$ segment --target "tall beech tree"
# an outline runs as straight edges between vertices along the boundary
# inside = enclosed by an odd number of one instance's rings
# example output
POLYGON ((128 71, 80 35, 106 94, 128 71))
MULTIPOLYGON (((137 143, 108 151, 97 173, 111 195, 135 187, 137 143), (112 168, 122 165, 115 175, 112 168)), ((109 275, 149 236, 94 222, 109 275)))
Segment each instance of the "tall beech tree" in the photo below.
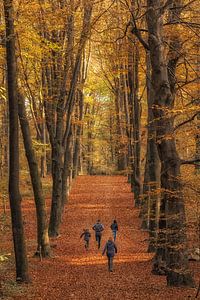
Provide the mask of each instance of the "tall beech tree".
POLYGON ((26 113, 25 101, 22 95, 18 94, 19 101, 18 102, 18 110, 21 128, 22 133, 23 137, 25 151, 29 167, 31 179, 34 195, 35 204, 36 208, 37 224, 37 242, 38 244, 36 254, 45 257, 50 255, 50 248, 48 232, 47 214, 46 209, 46 205, 45 200, 43 195, 42 184, 39 172, 38 164, 35 153, 32 143, 30 126, 28 120, 26 113))
POLYGON ((162 217, 162 222, 166 223, 166 227, 162 226, 159 230, 163 230, 163 237, 167 247, 164 249, 158 247, 157 254, 159 249, 165 253, 159 253, 162 255, 158 255, 155 263, 159 269, 159 259, 163 261, 163 254, 166 260, 166 272, 168 285, 179 286, 193 286, 194 282, 189 271, 187 255, 186 232, 186 224, 184 202, 182 191, 182 186, 180 180, 180 171, 181 161, 176 150, 175 139, 173 135, 173 118, 166 115, 168 110, 174 108, 174 96, 170 84, 170 78, 171 74, 168 71, 168 65, 164 54, 163 33, 163 16, 169 5, 178 5, 176 1, 157 1, 147 0, 147 14, 148 40, 152 69, 152 85, 154 92, 153 112, 156 119, 156 139, 161 165, 161 187, 162 191, 161 200, 161 214, 166 214, 162 217))
POLYGON ((16 269, 16 280, 19 282, 25 282, 29 281, 28 269, 28 265, 26 251, 25 238, 24 233, 22 212, 21 207, 21 197, 19 189, 19 144, 18 121, 18 108, 17 85, 16 55, 15 52, 15 33, 14 29, 13 8, 13 0, 4 0, 4 9, 6 29, 6 50, 7 72, 8 99, 9 101, 9 194, 11 213, 13 238, 15 255, 16 269))

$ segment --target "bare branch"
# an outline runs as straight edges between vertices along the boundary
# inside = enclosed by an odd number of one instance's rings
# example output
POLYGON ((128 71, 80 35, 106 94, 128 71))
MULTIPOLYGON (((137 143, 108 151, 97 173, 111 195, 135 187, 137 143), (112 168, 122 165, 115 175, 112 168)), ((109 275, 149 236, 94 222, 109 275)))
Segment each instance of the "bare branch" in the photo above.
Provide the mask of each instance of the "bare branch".
POLYGON ((117 38, 115 41, 116 42, 119 40, 124 39, 122 38, 126 37, 127 32, 129 27, 131 24, 131 22, 128 22, 126 25, 125 30, 123 36, 117 38))
POLYGON ((181 165, 186 164, 195 165, 199 165, 200 163, 200 159, 193 159, 189 160, 181 160, 181 165))
POLYGON ((176 126, 175 125, 174 131, 175 131, 181 127, 182 126, 194 120, 196 116, 200 113, 200 111, 196 112, 190 119, 184 121, 176 126))
POLYGON ((133 34, 137 37, 140 42, 144 47, 145 49, 149 51, 149 46, 147 42, 142 38, 140 30, 138 29, 134 18, 132 22, 131 21, 132 27, 132 31, 131 29, 132 34, 133 34))

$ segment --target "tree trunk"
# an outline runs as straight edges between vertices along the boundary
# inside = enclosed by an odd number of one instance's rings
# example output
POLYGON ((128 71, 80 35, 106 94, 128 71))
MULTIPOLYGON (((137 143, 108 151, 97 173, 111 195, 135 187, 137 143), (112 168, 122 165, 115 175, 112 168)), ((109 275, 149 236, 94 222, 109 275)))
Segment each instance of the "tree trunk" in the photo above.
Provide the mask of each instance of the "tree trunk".
MULTIPOLYGON (((199 126, 200 118, 200 112, 197 116, 198 123, 197 128, 197 133, 195 138, 196 142, 196 159, 200 159, 200 133, 199 135, 200 129, 200 124, 199 126)), ((198 42, 197 47, 198 54, 197 57, 197 72, 198 76, 199 76, 197 80, 198 80, 197 85, 198 83, 198 94, 199 98, 198 105, 200 102, 200 42, 198 42)), ((200 163, 197 163, 195 166, 195 174, 200 174, 200 163)))
POLYGON ((139 88, 138 72, 139 60, 139 51, 138 46, 139 45, 135 44, 134 51, 133 55, 134 55, 133 76, 134 91, 133 94, 133 125, 134 147, 133 151, 134 155, 133 174, 133 187, 134 193, 135 207, 139 207, 141 203, 140 197, 141 191, 140 167, 140 124, 141 112, 138 94, 139 88))
POLYGON ((29 281, 28 268, 28 264, 26 252, 25 239, 24 234, 22 213, 21 208, 21 197, 19 189, 19 147, 18 124, 18 109, 17 86, 16 61, 15 50, 15 37, 13 15, 13 5, 12 0, 4 0, 4 9, 6 28, 6 48, 7 70, 8 97, 9 103, 9 193, 13 236, 15 256, 16 268, 16 280, 20 282, 25 282, 29 281))
POLYGON ((40 172, 40 176, 43 178, 45 178, 47 173, 47 158, 46 143, 47 145, 46 136, 46 125, 44 120, 43 118, 42 124, 41 135, 42 133, 41 140, 42 144, 43 144, 42 148, 41 163, 40 172))
POLYGON ((156 249, 156 244, 157 236, 156 232, 157 228, 157 210, 159 197, 158 195, 158 191, 160 180, 160 169, 159 158, 156 143, 156 129, 155 122, 152 109, 154 97, 154 93, 153 88, 151 84, 151 65, 150 60, 149 53, 147 53, 147 84, 148 118, 148 126, 147 149, 147 169, 144 171, 148 172, 148 183, 144 183, 148 186, 143 188, 147 190, 149 201, 149 206, 148 210, 149 216, 149 241, 148 252, 154 252, 156 249))
MULTIPOLYGON (((163 223, 159 229, 164 236, 163 244, 161 248, 157 247, 155 266, 159 268, 158 253, 159 249, 163 251, 165 256, 167 280, 168 285, 179 286, 195 286, 189 270, 187 255, 186 236, 186 225, 184 203, 180 178, 180 160, 177 154, 175 140, 173 134, 173 118, 166 115, 166 111, 173 108, 174 104, 174 97, 173 97, 169 80, 168 67, 165 58, 164 53, 162 29, 162 20, 164 11, 161 7, 160 1, 147 0, 147 20, 149 36, 149 45, 152 69, 152 84, 154 91, 154 117, 157 119, 156 124, 157 144, 159 156, 161 161, 161 187, 162 191, 161 200, 161 217, 164 213, 163 223)), ((160 256, 162 262, 164 257, 160 256)))
POLYGON ((29 167, 32 185, 33 189, 36 208, 37 218, 37 240, 38 244, 37 253, 42 255, 44 257, 50 255, 50 248, 48 232, 47 217, 45 200, 43 195, 42 188, 42 184, 41 179, 39 175, 38 165, 35 154, 32 144, 31 135, 29 124, 26 114, 25 106, 23 97, 19 94, 18 110, 20 122, 23 138, 26 155, 29 167))
POLYGON ((119 78, 117 81, 116 95, 115 99, 116 115, 116 122, 117 128, 118 142, 117 149, 116 149, 118 153, 117 154, 117 160, 118 170, 121 171, 125 170, 127 165, 126 158, 126 156, 124 152, 124 148, 125 148, 123 140, 124 138, 124 129, 122 123, 122 116, 121 103, 123 100, 121 90, 121 81, 119 78))
POLYGON ((51 237, 55 237, 59 235, 59 229, 61 220, 62 208, 62 173, 63 169, 62 158, 62 145, 60 145, 60 139, 56 139, 52 147, 52 177, 53 181, 52 194, 52 199, 50 216, 49 227, 49 236, 51 237))
POLYGON ((62 176, 62 213, 64 210, 64 206, 66 205, 69 194, 70 185, 71 181, 70 177, 71 177, 72 168, 73 160, 72 145, 73 147, 72 138, 73 138, 72 133, 72 131, 71 128, 67 139, 65 152, 64 157, 64 164, 62 176))
POLYGON ((79 116, 78 120, 79 122, 77 125, 76 135, 75 144, 73 160, 73 170, 72 177, 75 178, 78 174, 79 165, 80 149, 80 145, 82 132, 82 128, 83 110, 83 93, 81 90, 78 92, 79 100, 79 116))

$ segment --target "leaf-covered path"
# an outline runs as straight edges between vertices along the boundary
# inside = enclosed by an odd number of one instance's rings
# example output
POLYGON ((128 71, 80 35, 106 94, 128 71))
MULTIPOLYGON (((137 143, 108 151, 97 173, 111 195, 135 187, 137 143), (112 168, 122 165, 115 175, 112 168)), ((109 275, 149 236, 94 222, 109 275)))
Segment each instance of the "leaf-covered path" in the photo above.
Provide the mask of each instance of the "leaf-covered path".
POLYGON ((30 256, 29 261, 29 268, 32 279, 32 283, 26 291, 26 295, 13 299, 33 299, 37 300, 42 299, 50 300, 59 299, 93 300, 130 299, 187 299, 191 296, 194 297, 195 293, 195 289, 166 288, 166 277, 159 277, 151 274, 151 255, 146 252, 147 244, 146 245, 147 233, 140 231, 140 221, 138 218, 138 210, 133 207, 133 196, 130 191, 130 187, 126 182, 126 178, 119 176, 79 176, 73 184, 69 202, 66 207, 61 228, 61 236, 57 239, 51 240, 54 258, 41 260, 30 257, 35 248, 34 241, 32 234, 35 223, 33 216, 34 212, 32 201, 27 207, 26 220, 26 230, 29 237, 28 250, 30 256), (107 238, 111 235, 110 226, 113 219, 117 219, 119 226, 119 233, 117 237, 118 254, 114 258, 114 272, 110 274, 107 270, 107 265, 106 256, 102 257, 102 248, 107 238), (92 226, 99 217, 105 228, 102 240, 102 247, 98 250, 92 230, 92 226), (80 240, 80 234, 83 228, 89 228, 92 234, 89 252, 85 250, 83 240, 80 240))

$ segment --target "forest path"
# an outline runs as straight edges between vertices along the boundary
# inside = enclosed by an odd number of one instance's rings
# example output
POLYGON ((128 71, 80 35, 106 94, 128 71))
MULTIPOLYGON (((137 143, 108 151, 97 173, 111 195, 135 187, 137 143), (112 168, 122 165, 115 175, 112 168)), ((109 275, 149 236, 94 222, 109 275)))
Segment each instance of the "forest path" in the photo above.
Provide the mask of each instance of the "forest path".
MULTIPOLYGON (((79 176, 73 184, 69 202, 66 207, 61 228, 61 236, 57 239, 52 239, 51 243, 54 247, 53 251, 54 259, 48 259, 40 260, 30 257, 29 260, 29 267, 31 276, 33 281, 27 290, 27 294, 18 299, 27 299, 66 300, 70 299, 81 300, 100 300, 153 299, 174 299, 178 300, 187 299, 189 295, 194 295, 195 291, 191 289, 175 289, 166 287, 166 277, 152 276, 151 271, 151 255, 146 252, 147 246, 145 239, 147 239, 147 233, 140 231, 140 221, 138 218, 138 210, 133 207, 133 195, 130 191, 130 186, 126 181, 126 177, 118 176, 79 176), (113 219, 118 220, 119 230, 116 243, 118 248, 118 253, 114 259, 114 273, 109 273, 107 269, 107 263, 106 256, 102 257, 102 248, 108 238, 111 234, 110 225, 113 219), (98 218, 105 226, 102 239, 102 246, 98 251, 92 227, 98 218), (89 228, 92 234, 89 251, 85 251, 83 239, 79 240, 83 228, 89 228)), ((29 253, 33 253, 34 247, 29 239, 28 249, 29 253)), ((27 223, 29 233, 34 221, 27 223)))

